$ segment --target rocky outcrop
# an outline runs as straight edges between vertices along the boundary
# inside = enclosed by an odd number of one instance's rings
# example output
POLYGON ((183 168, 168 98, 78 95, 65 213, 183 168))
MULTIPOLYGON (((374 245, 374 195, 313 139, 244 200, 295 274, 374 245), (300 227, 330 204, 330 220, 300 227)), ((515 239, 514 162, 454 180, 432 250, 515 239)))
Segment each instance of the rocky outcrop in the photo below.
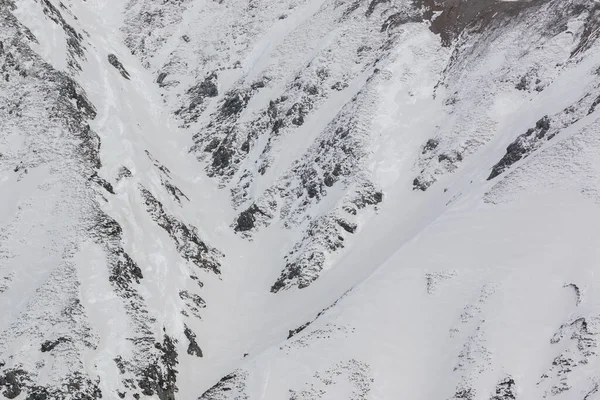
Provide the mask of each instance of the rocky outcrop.
POLYGON ((185 326, 184 333, 187 338, 189 342, 187 350, 188 355, 192 355, 198 357, 203 357, 203 353, 196 340, 196 335, 189 327, 185 326))
POLYGON ((237 370, 232 373, 222 378, 213 386, 201 395, 197 400, 224 400, 228 399, 232 396, 241 400, 247 400, 249 399, 248 395, 244 394, 246 383, 247 373, 242 370, 237 370))
POLYGON ((224 256, 217 250, 208 246, 199 238, 197 230, 195 227, 184 224, 173 216, 166 213, 161 202, 157 200, 151 192, 142 186, 139 189, 147 210, 153 220, 170 235, 174 242, 180 255, 198 267, 212 272, 216 274, 220 274, 220 264, 219 259, 224 256))
POLYGON ((116 55, 112 53, 108 55, 108 61, 113 67, 117 69, 117 70, 125 79, 130 80, 130 76, 129 74, 123 65, 118 59, 116 55))
POLYGON ((501 174, 505 170, 518 161, 530 154, 534 148, 534 143, 544 138, 550 127, 550 120, 547 115, 537 122, 535 128, 530 128, 527 132, 520 136, 512 143, 507 147, 505 156, 494 166, 488 180, 490 180, 501 174))

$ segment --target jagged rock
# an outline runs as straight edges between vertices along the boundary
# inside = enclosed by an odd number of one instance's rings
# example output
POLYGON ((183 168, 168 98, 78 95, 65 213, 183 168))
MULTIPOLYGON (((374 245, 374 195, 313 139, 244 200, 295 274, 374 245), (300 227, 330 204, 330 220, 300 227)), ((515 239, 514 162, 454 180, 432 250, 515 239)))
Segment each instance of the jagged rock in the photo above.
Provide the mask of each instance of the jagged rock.
POLYGON ((116 55, 112 53, 108 55, 108 62, 119 71, 119 72, 125 79, 130 80, 130 75, 119 60, 118 59, 116 55))
POLYGON ((516 393, 515 382, 512 377, 506 377, 499 382, 496 386, 495 393, 490 400, 516 400, 516 393))
POLYGON ((435 139, 429 139, 425 144, 423 147, 422 153, 424 154, 425 153, 431 151, 435 149, 439 146, 439 141, 435 139))
POLYGON ((256 214, 266 215, 255 203, 252 206, 240 213, 236 221, 235 230, 237 232, 243 232, 248 231, 254 228, 256 220, 256 214))
POLYGON ((497 164, 493 166, 492 171, 488 179, 489 180, 493 179, 499 175, 515 163, 523 158, 528 156, 536 147, 533 143, 543 138, 550 128, 550 120, 547 115, 537 122, 535 128, 531 128, 524 134, 519 137, 506 148, 506 153, 503 157, 497 164))
POLYGON ((202 81, 196 85, 187 90, 187 94, 189 95, 191 100, 189 108, 192 109, 203 103, 205 98, 215 97, 218 96, 217 78, 217 74, 213 72, 202 81))
POLYGON ((294 336, 302 331, 307 327, 309 326, 311 322, 308 322, 300 326, 299 327, 289 331, 287 338, 288 339, 292 338, 294 336))
POLYGON ((219 110, 219 114, 220 118, 224 119, 232 117, 240 113, 246 106, 250 98, 250 92, 233 91, 226 94, 224 99, 219 110))
POLYGON ((201 317, 200 313, 200 309, 205 308, 206 304, 204 300, 198 295, 194 293, 190 293, 188 290, 180 291, 179 296, 187 305, 196 317, 199 318, 201 317))
MULTIPOLYGON (((566 314, 594 312, 594 279, 585 280, 595 252, 582 250, 563 268, 547 256, 543 275, 520 264, 523 257, 512 257, 506 269, 501 255, 523 252, 505 231, 493 257, 481 246, 485 270, 458 262, 467 250, 450 254, 465 229, 453 224, 448 246, 420 247, 446 223, 472 222, 468 208, 452 204, 462 196, 475 204, 488 186, 501 190, 520 208, 520 191, 564 190, 598 201, 594 157, 596 146, 598 4, 582 0, 484 1, 444 0, 252 1, 236 5, 220 0, 210 2, 131 0, 117 7, 53 0, 18 1, 0 0, 0 192, 0 302, 10 308, 0 323, 0 392, 5 398, 87 400, 100 398, 195 397, 212 384, 210 359, 222 366, 242 366, 201 396, 205 399, 271 398, 273 391, 291 399, 395 397, 406 389, 376 382, 392 360, 409 373, 412 356, 449 374, 443 381, 458 383, 441 397, 470 399, 501 370, 515 370, 511 359, 492 357, 488 348, 511 348, 511 336, 482 331, 489 316, 520 322, 519 328, 545 332, 552 310, 527 318, 534 303, 508 310, 506 301, 495 301, 487 311, 475 287, 482 281, 498 283, 506 298, 528 301, 531 287, 506 278, 506 270, 534 279, 536 296, 557 295, 556 285, 577 278, 575 305, 566 292, 547 302, 566 314), (520 160, 539 150, 535 172, 527 162, 506 179, 488 184, 473 179, 480 167, 496 162, 485 158, 511 125, 526 129, 515 116, 547 113, 563 101, 565 109, 541 119, 514 149, 520 160), (397 183, 413 177, 416 190, 425 190, 447 172, 458 175, 447 180, 449 194, 408 195, 397 183), (433 351, 407 351, 393 340, 445 328, 456 308, 457 326, 411 345, 417 349, 421 343, 433 351), (115 67, 127 80, 130 76, 112 51, 122 48, 121 39, 131 51, 126 67, 140 75, 133 86, 105 78, 115 67), (354 285, 361 288, 318 323, 305 318, 354 285), (201 312, 206 330, 196 333, 189 328, 201 312), (216 241, 233 254, 228 258, 208 244, 216 241), (555 146, 542 145, 564 131, 565 140, 555 146), (183 159, 191 134, 193 160, 183 159), (386 189, 396 203, 382 208, 386 189), (199 379, 184 390, 178 380, 199 379), (299 379, 284 374, 305 367, 299 379), (262 269, 244 273, 244 262, 262 269), (171 335, 188 339, 179 348, 171 335), (230 222, 214 221, 221 215, 234 216, 230 222), (186 131, 170 123, 173 113, 186 131), (476 298, 460 314, 465 298, 476 298), (271 364, 268 381, 260 368, 271 364), (449 273, 444 264, 454 265, 460 273, 449 273), (106 353, 115 359, 106 372, 106 353), (231 328, 222 339, 219 324, 231 328), (177 348, 191 356, 177 359, 177 348), (224 339, 240 341, 228 349, 224 339), (273 346, 288 334, 290 341, 273 346), (402 259, 416 249, 419 256, 402 259)), ((594 315, 578 316, 564 323, 550 343, 540 340, 536 360, 552 360, 543 379, 520 374, 518 384, 532 395, 595 396, 593 369, 598 346, 594 315)), ((528 243, 526 259, 535 261, 538 227, 521 222, 513 234, 528 243)), ((483 393, 495 400, 515 398, 516 382, 508 377, 483 393)), ((478 241, 497 228, 488 221, 490 203, 467 229, 476 228, 478 241)), ((404 386, 427 381, 429 370, 417 368, 402 378, 404 386)), ((539 211, 534 207, 514 217, 522 222, 539 211)), ((577 236, 579 229, 564 230, 566 240, 577 236)))
POLYGON ((196 340, 196 336, 194 332, 186 326, 185 325, 184 333, 187 338, 188 338, 189 344, 187 349, 187 353, 194 356, 199 357, 203 357, 203 354, 196 340))
POLYGON ((588 111, 588 115, 592 114, 595 110, 598 105, 599 103, 600 105, 600 94, 594 101, 590 107, 588 111))
POLYGON ((188 201, 190 201, 188 197, 177 187, 175 186, 167 180, 163 180, 163 185, 169 194, 179 203, 181 203, 182 198, 184 198, 188 201))
POLYGON ((68 64, 71 69, 82 70, 78 60, 84 59, 84 54, 85 48, 83 45, 83 41, 84 37, 68 23, 66 21, 62 14, 53 4, 50 0, 41 0, 44 14, 56 24, 62 28, 66 37, 66 42, 68 50, 68 64))
POLYGON ((71 340, 65 337, 60 337, 55 340, 51 341, 49 340, 44 342, 41 346, 41 352, 48 352, 52 350, 57 346, 62 343, 69 342, 67 341, 71 340))
POLYGON ((21 382, 22 378, 27 377, 27 372, 20 370, 10 370, 1 375, 0 376, 0 386, 2 386, 6 389, 1 393, 8 399, 13 399, 20 395, 21 391, 21 382))
POLYGON ((139 189, 144 201, 147 211, 155 222, 169 234, 176 245, 178 251, 183 258, 193 263, 198 267, 220 274, 220 264, 218 260, 222 255, 220 252, 208 246, 199 238, 196 228, 185 224, 165 212, 162 203, 155 198, 150 191, 140 185, 139 189))
POLYGON ((164 81, 168 74, 165 72, 160 72, 158 76, 156 81, 161 87, 164 86, 164 81))
POLYGON ((249 398, 244 392, 246 384, 247 373, 241 370, 237 370, 232 373, 223 377, 213 386, 202 394, 197 400, 226 400, 231 395, 236 396, 241 400, 248 400, 249 398))
POLYGON ((155 343, 155 348, 160 351, 160 356, 156 360, 143 370, 141 379, 137 382, 142 391, 145 396, 151 396, 156 395, 161 400, 175 400, 175 393, 179 392, 176 383, 176 377, 178 372, 175 368, 178 363, 178 355, 175 346, 176 341, 165 334, 163 338, 163 343, 155 343))
POLYGON ((419 177, 418 177, 413 180, 413 190, 427 191, 426 190, 435 182, 433 181, 426 181, 419 177))

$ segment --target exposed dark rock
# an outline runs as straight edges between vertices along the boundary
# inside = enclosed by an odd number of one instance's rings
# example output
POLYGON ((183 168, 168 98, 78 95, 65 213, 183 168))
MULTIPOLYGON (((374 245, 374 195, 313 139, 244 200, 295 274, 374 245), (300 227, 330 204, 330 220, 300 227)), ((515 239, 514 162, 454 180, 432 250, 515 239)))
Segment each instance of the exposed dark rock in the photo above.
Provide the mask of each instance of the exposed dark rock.
MULTIPOLYGON (((93 104, 88 100, 86 95, 82 88, 74 81, 69 77, 61 72, 59 72, 55 78, 60 84, 59 88, 60 94, 67 98, 75 101, 77 108, 81 113, 80 122, 84 119, 94 119, 97 113, 93 104)), ((88 125, 87 129, 89 129, 88 125)))
POLYGON ((201 309, 206 307, 205 301, 198 295, 194 293, 190 293, 188 290, 180 291, 179 296, 186 304, 190 310, 197 318, 201 318, 200 312, 200 308, 201 309))
POLYGON ((550 120, 548 115, 537 121, 535 128, 531 128, 525 133, 521 135, 512 143, 506 148, 506 153, 498 163, 493 166, 490 176, 487 178, 490 180, 498 176, 515 163, 526 157, 539 146, 535 144, 538 140, 543 139, 550 128, 550 120))
POLYGON ((220 144, 220 140, 217 138, 213 138, 209 143, 204 149, 205 152, 211 152, 216 149, 219 145, 220 144))
MULTIPOLYGON (((206 99, 217 97, 219 93, 217 84, 218 76, 216 72, 212 72, 202 80, 190 88, 186 92, 186 100, 183 106, 174 113, 184 121, 184 126, 188 126, 193 122, 197 121, 202 112, 205 108, 206 99)), ((158 77, 157 83, 162 87, 168 85, 164 80, 166 76, 166 72, 162 72, 158 77)))
POLYGON ((105 180, 104 178, 100 177, 96 171, 94 171, 89 180, 97 184, 103 188, 109 193, 114 195, 115 193, 112 184, 105 180))
POLYGON ((298 278, 301 278, 303 269, 301 264, 295 263, 288 263, 280 276, 270 288, 271 293, 276 293, 283 289, 287 287, 289 282, 300 280, 298 287, 301 288, 307 287, 309 283, 302 281, 298 278))
POLYGON ((463 160, 462 154, 458 152, 454 151, 449 154, 445 153, 442 153, 438 155, 438 162, 442 163, 443 162, 449 162, 450 164, 454 164, 463 160))
POLYGON ((583 400, 591 400, 594 395, 600 390, 600 385, 597 383, 596 382, 593 386, 584 397, 583 400))
POLYGON ((17 369, 15 370, 9 370, 0 375, 0 387, 4 387, 4 391, 2 393, 5 397, 9 399, 13 399, 20 395, 22 390, 22 380, 27 377, 27 373, 22 370, 17 369))
POLYGON ((516 400, 516 393, 515 382, 512 377, 506 377, 497 384, 495 391, 495 395, 490 398, 490 400, 516 400))
POLYGON ((108 60, 111 65, 116 68, 119 72, 125 79, 130 80, 130 76, 129 74, 122 64, 118 59, 116 55, 112 53, 108 55, 108 60))
POLYGON ((98 386, 98 381, 94 382, 78 373, 74 373, 66 376, 60 387, 46 387, 35 385, 29 373, 22 369, 10 369, 0 374, 0 388, 4 388, 2 395, 8 399, 14 399, 18 397, 22 394, 25 394, 25 400, 49 400, 73 398, 79 400, 97 400, 102 398, 102 394, 98 386))
POLYGON ((423 20, 423 16, 418 12, 404 10, 390 15, 382 25, 381 32, 389 32, 395 28, 411 22, 419 22, 423 20))
POLYGON ((177 187, 172 184, 168 181, 164 179, 163 184, 164 186, 167 191, 173 198, 175 200, 179 203, 181 203, 181 199, 184 198, 189 201, 189 198, 177 187))
POLYGON ((596 325, 597 323, 597 317, 591 317, 589 320, 585 317, 575 318, 572 322, 562 324, 558 330, 551 339, 550 343, 554 345, 560 343, 561 353, 555 357, 549 369, 542 376, 538 385, 543 384, 548 388, 545 390, 546 395, 555 395, 572 389, 572 383, 569 379, 571 373, 581 365, 587 366, 592 358, 597 356, 598 341, 597 337, 598 333, 596 325))
POLYGON ((247 209, 240 213, 236 221, 234 229, 237 232, 242 232, 251 230, 255 226, 256 218, 256 214, 260 214, 265 215, 265 214, 255 203, 247 209))
POLYGON ((260 89, 265 87, 266 85, 264 80, 260 80, 251 84, 251 89, 255 90, 260 89))
POLYGON ((160 72, 158 76, 156 81, 160 87, 164 86, 164 81, 168 74, 165 72, 160 72))
POLYGON ((118 370, 119 370, 120 374, 125 374, 127 370, 126 365, 126 363, 121 356, 117 356, 117 357, 113 359, 113 360, 117 366, 118 370))
POLYGON ((425 191, 430 187, 433 182, 427 181, 419 177, 418 177, 413 180, 413 190, 416 190, 425 191))
POLYGON ((234 390, 241 392, 245 389, 245 380, 247 376, 247 373, 240 370, 237 370, 232 373, 220 379, 218 383, 213 386, 201 395, 198 400, 213 400, 222 399, 230 396, 224 397, 224 393, 228 393, 234 390))
POLYGON ((457 390, 452 398, 458 400, 471 400, 475 399, 475 391, 471 388, 466 387, 468 388, 461 388, 457 389, 457 390))
POLYGON ((415 7, 424 10, 423 19, 431 21, 430 28, 432 32, 441 36, 443 45, 448 46, 466 29, 475 32, 482 32, 494 23, 498 24, 511 19, 528 9, 542 4, 545 0, 538 0, 518 2, 506 2, 494 0, 468 1, 460 0, 413 0, 415 7))
POLYGON ((295 329, 289 331, 287 339, 289 339, 291 338, 302 331, 311 324, 312 320, 311 322, 308 322, 295 329))
POLYGON ((340 21, 344 21, 351 14, 359 8, 362 2, 362 0, 354 0, 344 11, 341 16, 340 21))
POLYGON ((528 86, 528 81, 526 76, 522 76, 519 82, 515 87, 518 90, 527 90, 528 86))
POLYGON ((223 256, 220 252, 206 245, 199 237, 196 228, 185 224, 165 212, 161 202, 154 197, 151 192, 142 186, 140 186, 140 191, 145 203, 147 211, 155 222, 169 234, 174 242, 180 255, 185 259, 204 269, 220 274, 220 264, 217 259, 223 256))
POLYGON ((565 284, 564 287, 567 287, 572 288, 575 294, 576 300, 576 305, 578 305, 580 304, 582 300, 582 296, 580 288, 575 284, 571 283, 569 284, 565 284))
POLYGON ((189 342, 188 348, 187 349, 187 353, 194 356, 199 357, 203 357, 203 354, 198 344, 197 345, 196 337, 195 333, 185 325, 184 333, 187 338, 189 342))
POLYGON ((307 93, 312 96, 317 96, 315 95, 319 94, 319 89, 317 85, 308 85, 304 87, 304 91, 307 93))
POLYGON ((346 232, 351 233, 355 233, 357 228, 357 225, 341 219, 338 219, 337 222, 346 232))
POLYGON ((300 103, 294 103, 290 109, 286 112, 286 116, 291 117, 289 116, 293 116, 291 123, 297 126, 299 126, 303 125, 305 116, 306 116, 308 112, 307 111, 304 106, 300 103))
POLYGON ((220 117, 224 119, 229 118, 238 114, 245 108, 250 98, 250 94, 248 92, 240 91, 232 91, 227 93, 225 98, 221 106, 219 111, 220 117))
POLYGON ((178 355, 175 346, 176 341, 165 334, 163 339, 163 343, 155 343, 155 347, 160 353, 159 358, 147 366, 142 372, 141 377, 138 382, 139 387, 142 389, 142 393, 147 396, 153 396, 155 393, 160 400, 175 400, 175 395, 178 391, 176 384, 176 377, 178 372, 175 368, 178 363, 178 355))
POLYGON ((110 246, 110 257, 109 261, 110 267, 110 273, 109 280, 123 291, 127 296, 131 296, 133 290, 131 286, 133 282, 138 283, 143 278, 141 270, 131 258, 123 249, 121 245, 122 228, 114 219, 103 213, 98 213, 95 217, 95 222, 91 229, 92 236, 105 245, 110 246))
POLYGON ((78 59, 82 59, 84 56, 83 36, 78 32, 69 24, 66 21, 58 9, 48 0, 41 0, 44 14, 55 23, 62 28, 65 34, 68 52, 68 64, 70 68, 81 70, 81 66, 79 64, 78 59))
POLYGON ((209 98, 218 96, 217 78, 217 75, 214 71, 203 80, 186 91, 189 96, 191 100, 189 108, 192 109, 203 103, 205 98, 209 98))
POLYGON ((170 177, 171 172, 170 171, 167 167, 162 164, 155 158, 152 155, 148 150, 144 150, 149 159, 151 160, 155 167, 157 167, 165 176, 170 177))
POLYGON ((297 328, 289 331, 287 339, 291 338, 305 329, 309 326, 328 311, 330 309, 336 306, 338 302, 348 294, 352 289, 351 289, 347 291, 330 305, 319 312, 315 317, 315 318, 309 321, 297 328))
POLYGON ((549 116, 544 117, 538 121, 537 121, 535 129, 536 129, 536 135, 538 138, 542 138, 550 128, 550 121, 548 117, 549 116))
POLYGON ((429 152, 435 149, 439 146, 439 141, 436 139, 429 139, 425 144, 423 147, 422 153, 424 154, 427 152, 429 152))
POLYGON ((335 177, 328 173, 325 173, 324 176, 324 183, 327 187, 331 187, 333 186, 335 182, 335 177))
POLYGON ((223 169, 228 166, 229 166, 233 156, 234 156, 235 152, 228 144, 226 141, 222 141, 216 150, 213 154, 212 166, 217 169, 223 169))
POLYGON ((600 105, 600 94, 594 101, 590 107, 588 111, 588 115, 592 114, 595 110, 598 105, 599 103, 600 105))
MULTIPOLYGON (((276 119, 273 124, 271 131, 274 135, 278 134, 282 127, 283 128, 284 126, 284 120, 282 119, 276 119)), ((302 122, 299 122, 300 126, 303 122, 303 119, 302 122)))
POLYGON ((390 0, 371 0, 371 1, 367 9, 365 14, 367 17, 373 14, 373 13, 378 5, 384 3, 389 3, 390 0))
POLYGON ((65 337, 60 337, 52 341, 48 340, 42 343, 41 348, 41 352, 48 352, 52 350, 57 346, 62 343, 65 343, 70 341, 70 339, 65 337))
POLYGON ((331 89, 338 91, 341 91, 348 87, 348 84, 344 82, 338 81, 331 86, 331 89))
POLYGON ((588 2, 584 8, 582 6, 571 9, 571 15, 577 16, 586 11, 588 11, 584 26, 584 31, 579 39, 579 43, 572 52, 571 57, 573 57, 589 49, 596 41, 600 27, 600 5, 595 2, 588 2))

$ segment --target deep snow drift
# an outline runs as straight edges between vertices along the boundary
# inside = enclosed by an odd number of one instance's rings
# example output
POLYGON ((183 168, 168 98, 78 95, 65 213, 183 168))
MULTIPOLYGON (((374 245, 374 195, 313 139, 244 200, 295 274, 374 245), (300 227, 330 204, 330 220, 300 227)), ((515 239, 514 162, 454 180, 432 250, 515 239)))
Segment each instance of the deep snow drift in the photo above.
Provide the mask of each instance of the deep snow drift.
POLYGON ((16 399, 487 399, 600 399, 600 377, 597 357, 600 319, 596 266, 600 259, 600 46, 600 2, 585 0, 478 1, 474 0, 177 0, 0 0, 0 306, 0 398, 16 399))

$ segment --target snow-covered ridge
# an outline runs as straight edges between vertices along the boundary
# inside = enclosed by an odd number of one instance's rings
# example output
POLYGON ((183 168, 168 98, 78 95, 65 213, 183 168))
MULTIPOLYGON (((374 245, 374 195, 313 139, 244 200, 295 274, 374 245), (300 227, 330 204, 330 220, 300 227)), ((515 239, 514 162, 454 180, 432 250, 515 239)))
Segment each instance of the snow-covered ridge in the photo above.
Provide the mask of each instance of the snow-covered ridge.
POLYGON ((599 2, 572 0, 491 1, 457 0, 250 0, 220 1, 0 0, 0 305, 0 397, 23 399, 159 398, 164 399, 360 399, 401 398, 438 399, 593 398, 598 394, 597 360, 598 308, 594 267, 598 259, 598 100, 600 93, 599 2))

